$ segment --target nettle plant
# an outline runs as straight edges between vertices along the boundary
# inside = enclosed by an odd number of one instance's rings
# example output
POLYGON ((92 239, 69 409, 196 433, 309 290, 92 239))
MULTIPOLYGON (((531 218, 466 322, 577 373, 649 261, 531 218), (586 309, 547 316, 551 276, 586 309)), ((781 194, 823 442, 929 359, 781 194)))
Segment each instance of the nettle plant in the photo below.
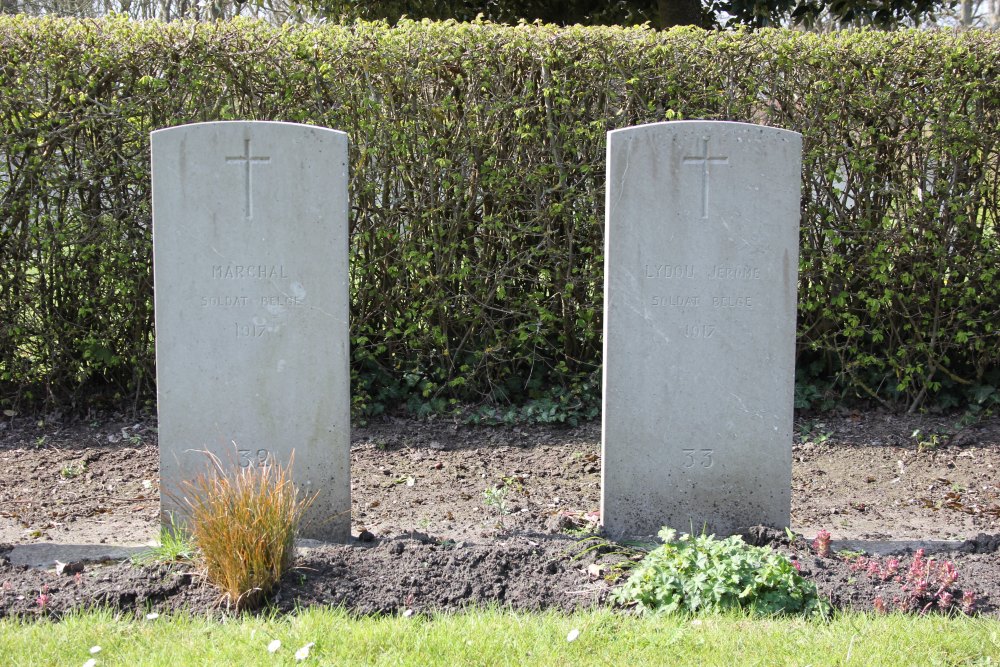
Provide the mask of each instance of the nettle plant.
POLYGON ((747 545, 739 535, 720 540, 713 535, 678 534, 674 529, 664 528, 658 533, 664 544, 650 552, 637 566, 627 581, 613 596, 618 603, 635 606, 646 612, 665 613, 688 612, 695 613, 742 609, 761 615, 794 614, 825 617, 830 611, 830 604, 819 596, 816 586, 801 576, 795 563, 770 548, 747 545))

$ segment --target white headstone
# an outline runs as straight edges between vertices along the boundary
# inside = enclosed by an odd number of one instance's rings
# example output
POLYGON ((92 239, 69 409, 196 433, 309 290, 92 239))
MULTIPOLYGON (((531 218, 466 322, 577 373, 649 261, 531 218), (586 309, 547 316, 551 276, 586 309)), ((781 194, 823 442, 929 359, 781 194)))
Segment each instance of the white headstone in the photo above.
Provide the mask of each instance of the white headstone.
POLYGON ((801 135, 790 131, 734 122, 680 121, 625 128, 609 133, 606 216, 602 522, 608 535, 650 535, 666 525, 684 532, 727 534, 752 525, 789 525, 800 185, 801 135))
POLYGON ((350 536, 350 424, 348 298, 348 139, 345 133, 323 128, 278 122, 215 122, 175 127, 152 132, 153 227, 157 373, 162 519, 182 510, 180 483, 208 470, 204 450, 214 453, 227 466, 287 465, 294 451, 293 479, 303 494, 318 494, 300 529, 303 537, 345 542, 350 536))

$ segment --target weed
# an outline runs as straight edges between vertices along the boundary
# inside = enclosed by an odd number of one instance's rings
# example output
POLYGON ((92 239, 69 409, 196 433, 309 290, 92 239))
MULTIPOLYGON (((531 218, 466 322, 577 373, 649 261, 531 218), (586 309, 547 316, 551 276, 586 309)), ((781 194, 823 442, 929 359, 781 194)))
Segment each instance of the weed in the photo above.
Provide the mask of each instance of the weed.
POLYGON ((502 479, 503 486, 515 492, 523 492, 523 477, 515 476, 504 476, 502 479))
POLYGON ((183 530, 176 526, 171 518, 171 528, 161 527, 159 545, 147 551, 142 552, 132 557, 133 564, 142 566, 157 563, 171 563, 192 560, 196 553, 196 549, 183 530))
POLYGON ((599 531, 600 517, 599 511, 593 510, 588 512, 561 511, 558 515, 558 527, 560 531, 572 536, 584 537, 593 535, 599 531))
POLYGON ((85 460, 76 464, 64 466, 60 471, 60 475, 65 479, 72 479, 77 477, 87 471, 87 464, 85 460))
POLYGON ((255 606, 278 582, 284 572, 290 568, 294 554, 294 537, 303 514, 316 497, 301 498, 291 479, 292 460, 286 468, 275 462, 265 466, 251 466, 227 473, 216 456, 206 451, 214 470, 182 484, 187 496, 182 500, 190 509, 191 540, 200 552, 208 580, 220 587, 227 602, 238 609, 255 606))
POLYGON ((718 541, 713 535, 678 535, 674 529, 665 528, 658 534, 665 543, 652 551, 636 567, 628 580, 613 596, 618 603, 637 605, 643 611, 666 613, 716 611, 739 608, 766 615, 780 614, 829 615, 830 605, 820 597, 814 584, 807 581, 799 574, 797 564, 768 547, 755 547, 745 544, 739 535, 718 541))
POLYGON ((916 440, 918 453, 928 450, 936 449, 946 443, 947 439, 939 433, 931 433, 925 436, 920 429, 915 429, 911 435, 911 439, 916 440))
POLYGON ((512 425, 518 423, 548 424, 555 423, 562 423, 575 426, 582 422, 593 419, 600 413, 600 383, 599 378, 596 374, 568 388, 559 386, 546 390, 537 392, 520 406, 510 405, 501 407, 493 406, 484 406, 465 412, 463 421, 472 424, 512 425))
POLYGON ((47 608, 48 604, 51 600, 51 596, 47 585, 43 585, 40 590, 39 596, 36 599, 36 603, 41 611, 44 612, 47 608))
MULTIPOLYGON (((903 612, 917 612, 923 614, 933 609, 948 611, 954 609, 957 591, 954 587, 960 577, 953 561, 939 561, 933 558, 926 558, 924 550, 919 548, 908 566, 897 557, 889 557, 885 559, 861 557, 854 559, 849 566, 852 571, 865 573, 870 578, 882 582, 899 584, 900 593, 887 600, 879 594, 874 601, 876 611, 884 612, 893 609, 903 612)), ((973 613, 976 600, 974 590, 963 591, 958 605, 962 612, 969 614, 973 613)))
POLYGON ((799 541, 799 536, 794 533, 789 527, 785 527, 784 530, 789 545, 792 549, 796 549, 798 545, 799 541))
POLYGON ((971 393, 973 401, 954 426, 954 430, 959 431, 975 424, 993 414, 993 409, 1000 406, 1000 388, 989 385, 978 385, 973 388, 971 393))
POLYGON ((822 558, 829 558, 831 555, 831 546, 830 548, 831 534, 825 530, 819 530, 812 544, 812 546, 817 555, 822 558))
POLYGON ((504 522, 505 517, 509 514, 509 507, 507 504, 507 496, 509 492, 509 487, 505 485, 487 488, 483 493, 484 499, 484 504, 488 508, 492 508, 497 513, 499 526, 502 531, 506 529, 504 522))
POLYGON ((816 421, 806 421, 801 426, 799 432, 799 440, 804 444, 810 443, 815 444, 823 444, 829 440, 833 434, 831 430, 826 430, 826 424, 816 421))
POLYGON ((597 558, 610 557, 619 559, 602 568, 603 577, 606 582, 613 584, 632 571, 638 564, 656 545, 633 542, 613 542, 601 536, 592 535, 573 544, 582 547, 570 557, 572 561, 578 561, 592 554, 597 558))

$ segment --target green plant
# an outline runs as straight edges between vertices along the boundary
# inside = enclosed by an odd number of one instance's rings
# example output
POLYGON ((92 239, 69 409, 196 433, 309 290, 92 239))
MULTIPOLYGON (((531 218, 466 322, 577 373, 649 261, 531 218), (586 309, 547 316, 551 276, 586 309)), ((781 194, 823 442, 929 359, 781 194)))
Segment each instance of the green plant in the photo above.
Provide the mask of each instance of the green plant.
POLYGON ((221 589, 228 604, 237 608, 254 607, 277 584, 284 572, 290 568, 294 554, 294 538, 303 513, 315 499, 315 495, 301 498, 291 478, 292 459, 286 467, 276 462, 262 466, 249 466, 234 472, 227 471, 215 455, 206 452, 212 467, 211 471, 181 485, 186 495, 182 501, 190 509, 189 528, 191 541, 198 549, 206 570, 207 579, 221 589))
POLYGON ((137 565, 147 565, 157 563, 170 563, 184 561, 190 561, 196 556, 196 550, 193 544, 185 532, 174 524, 171 519, 172 528, 161 527, 158 545, 146 551, 141 552, 133 556, 131 562, 137 565))
POLYGON ((801 426, 798 433, 800 441, 804 443, 822 444, 828 441, 832 437, 833 432, 827 429, 824 423, 817 421, 806 421, 801 426))
POLYGON ((60 471, 60 475, 65 479, 72 479, 77 477, 87 471, 87 461, 81 461, 81 462, 64 466, 60 471))
POLYGON ((932 433, 925 435, 919 428, 911 433, 911 438, 917 442, 917 448, 918 452, 936 449, 947 442, 947 438, 938 433, 932 433))
POLYGON ((613 542, 602 536, 585 533, 585 528, 577 531, 567 531, 571 534, 581 534, 585 535, 569 548, 575 551, 571 557, 571 561, 579 561, 590 555, 596 558, 612 557, 614 561, 601 568, 604 580, 610 583, 615 583, 627 574, 634 570, 638 563, 657 545, 638 542, 613 542))
POLYGON ((960 419, 955 423, 954 430, 959 431, 972 425, 993 414, 993 409, 1000 406, 1000 390, 991 385, 976 385, 971 392, 971 400, 960 419))
POLYGON ((13 406, 62 401, 82 407, 105 400, 150 397, 155 381, 150 235, 149 129, 182 122, 269 117, 340 128, 365 141, 352 143, 350 269, 352 412, 361 418, 409 404, 418 415, 460 404, 497 406, 494 417, 571 423, 597 413, 601 353, 604 247, 600 220, 607 130, 676 118, 747 120, 803 133, 802 243, 798 271, 796 405, 814 409, 859 397, 913 410, 982 399, 984 411, 1000 386, 1000 247, 997 155, 1000 120, 996 66, 1000 35, 989 31, 839 31, 821 35, 778 30, 736 32, 413 22, 270 26, 261 22, 227 21, 187 25, 114 19, 77 21, 4 15, 0 20, 5 55, 0 102, 1 245, 5 252, 0 278, 0 399, 13 406))
POLYGON ((496 512, 498 524, 502 530, 505 529, 504 521, 509 512, 509 507, 507 503, 507 497, 510 490, 509 486, 505 484, 498 486, 491 486, 483 491, 484 504, 487 508, 491 508, 496 512))
POLYGON ((803 579, 793 561, 767 547, 755 547, 745 544, 739 535, 720 540, 711 535, 678 534, 674 529, 664 528, 658 534, 664 543, 649 553, 637 567, 623 586, 614 593, 614 599, 621 604, 634 604, 644 611, 662 613, 719 611, 738 608, 762 615, 783 614, 826 615, 831 607, 820 597, 814 584, 803 579))

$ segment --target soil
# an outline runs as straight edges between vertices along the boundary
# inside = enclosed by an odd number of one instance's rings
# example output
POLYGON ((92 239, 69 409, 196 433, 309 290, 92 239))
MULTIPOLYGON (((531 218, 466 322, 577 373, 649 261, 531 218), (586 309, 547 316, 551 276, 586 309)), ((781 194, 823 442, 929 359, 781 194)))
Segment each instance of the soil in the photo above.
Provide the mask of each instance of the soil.
MULTIPOLYGON (((296 565, 268 600, 280 612, 317 604, 342 605, 358 613, 405 613, 455 609, 492 602, 518 609, 574 609, 607 603, 617 575, 642 554, 590 535, 597 520, 600 496, 600 431, 597 422, 573 428, 530 425, 507 427, 468 426, 445 420, 418 421, 392 417, 352 429, 352 485, 354 536, 350 545, 314 545, 299 550, 296 565), (507 487, 505 513, 483 501, 485 489, 507 487)), ((952 561, 959 574, 954 593, 975 592, 978 613, 1000 616, 1000 417, 991 417, 961 429, 955 416, 898 416, 880 411, 798 417, 793 452, 792 530, 809 538, 790 542, 782 531, 748 530, 747 541, 766 543, 793 556, 801 569, 836 606, 863 609, 908 598, 896 579, 885 576, 888 559, 868 560, 853 553, 818 558, 807 541, 822 529, 838 540, 888 541, 902 549, 909 540, 959 540, 937 546, 936 562, 952 561)), ((13 546, 31 544, 150 544, 158 532, 158 456, 155 419, 107 413, 77 420, 52 413, 43 417, 4 416, 0 422, 0 615, 60 615, 72 609, 102 604, 130 613, 168 612, 179 609, 225 614, 219 595, 192 564, 79 563, 64 572, 12 566, 8 557, 13 546)), ((903 554, 901 573, 913 559, 903 554)))

